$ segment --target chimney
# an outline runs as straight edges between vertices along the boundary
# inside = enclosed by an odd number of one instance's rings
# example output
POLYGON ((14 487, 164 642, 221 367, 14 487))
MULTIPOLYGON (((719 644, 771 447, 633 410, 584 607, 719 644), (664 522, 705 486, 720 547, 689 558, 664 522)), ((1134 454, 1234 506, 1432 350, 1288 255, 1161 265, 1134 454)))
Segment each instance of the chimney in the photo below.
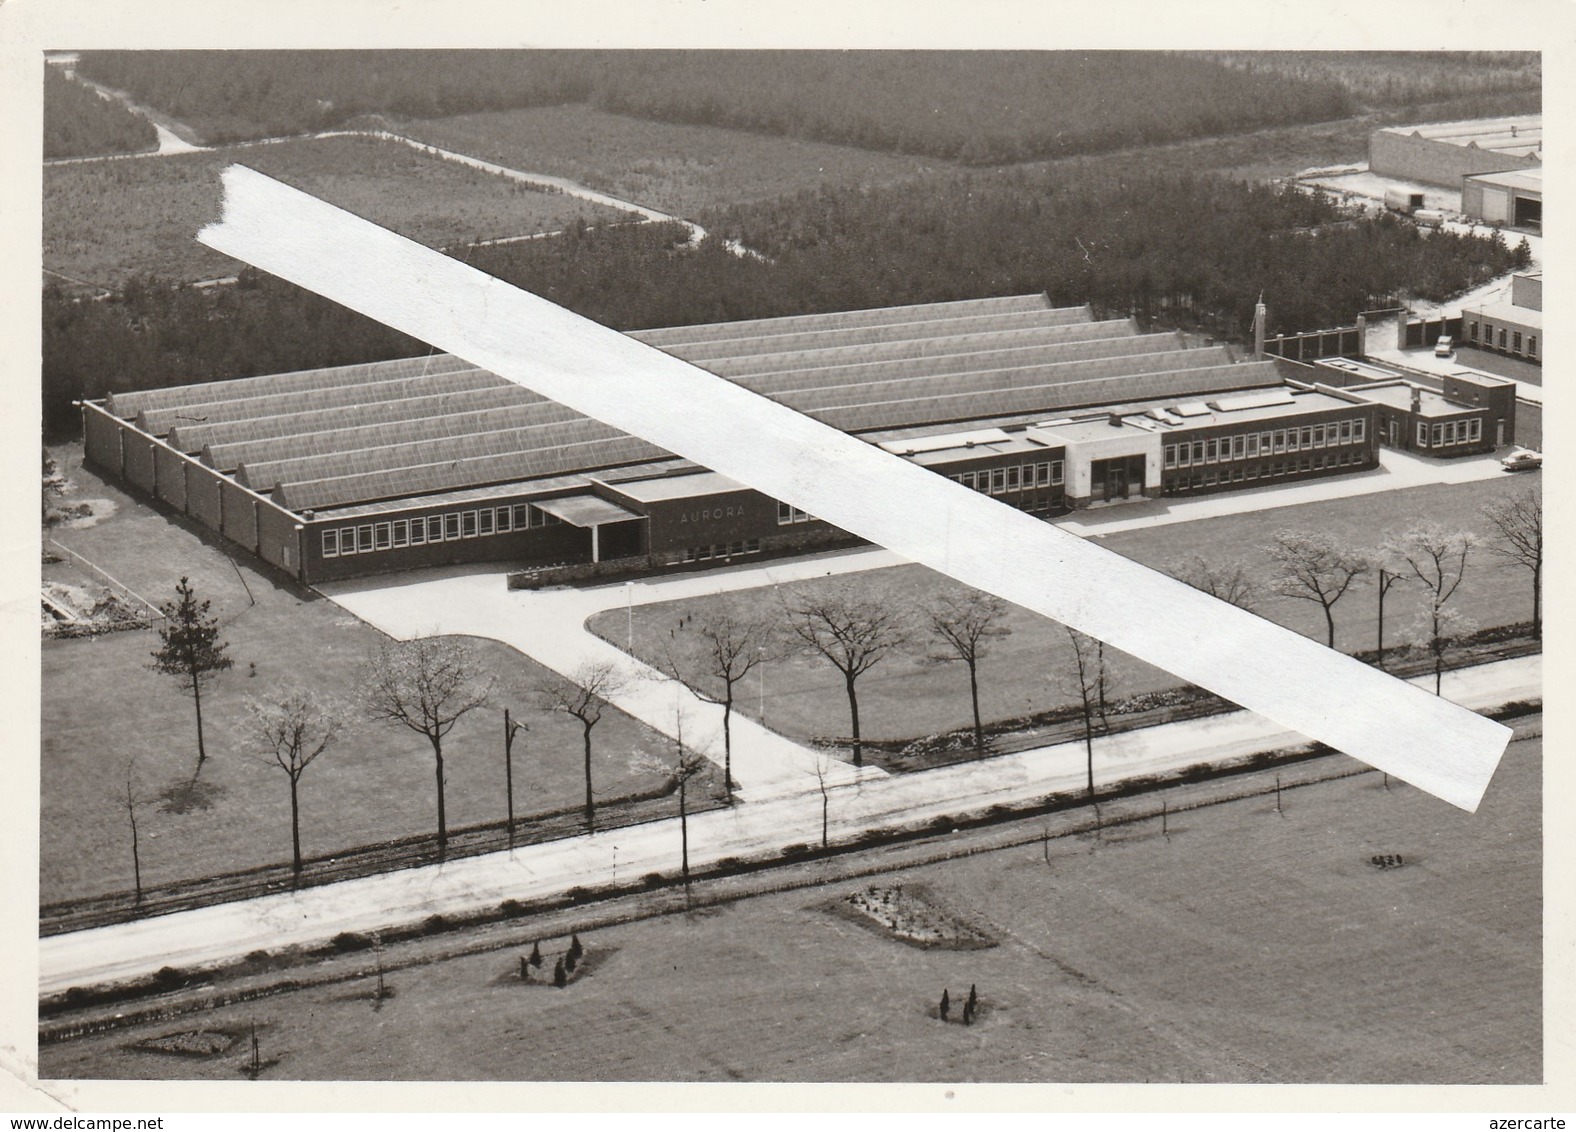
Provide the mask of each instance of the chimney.
POLYGON ((1123 424, 1122 416, 1116 412, 1110 412, 1108 415, 1108 426, 1115 428, 1121 428, 1123 424))
POLYGON ((1411 412, 1414 414, 1419 414, 1421 410, 1421 388, 1416 385, 1411 385, 1411 412))
POLYGON ((1263 359, 1265 355, 1265 343, 1267 327, 1267 309, 1263 301, 1261 294, 1254 310, 1254 358, 1263 359))

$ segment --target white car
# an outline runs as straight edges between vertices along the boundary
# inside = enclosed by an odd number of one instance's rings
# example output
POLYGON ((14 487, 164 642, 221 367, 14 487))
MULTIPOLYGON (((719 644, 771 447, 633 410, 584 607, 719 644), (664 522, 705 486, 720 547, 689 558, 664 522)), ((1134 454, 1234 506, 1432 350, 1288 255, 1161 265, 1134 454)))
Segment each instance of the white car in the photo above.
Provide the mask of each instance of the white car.
POLYGON ((1536 451, 1522 448, 1517 448, 1499 461, 1506 471, 1518 471, 1538 469, 1541 465, 1542 455, 1536 451))
POLYGON ((1435 357, 1447 358, 1451 356, 1454 350, 1453 339, 1449 336, 1442 336, 1437 341, 1434 350, 1435 357))

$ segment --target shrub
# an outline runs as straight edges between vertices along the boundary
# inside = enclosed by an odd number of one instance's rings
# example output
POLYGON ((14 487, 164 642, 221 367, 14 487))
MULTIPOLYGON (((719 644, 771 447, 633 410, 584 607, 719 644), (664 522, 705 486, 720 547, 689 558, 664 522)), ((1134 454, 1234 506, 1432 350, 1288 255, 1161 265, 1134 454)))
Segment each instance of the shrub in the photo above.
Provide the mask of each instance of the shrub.
POLYGON ((153 982, 156 987, 162 990, 172 990, 185 985, 187 979, 185 974, 178 969, 170 966, 166 966, 159 969, 153 977, 153 982))
POLYGON ((246 954, 245 959, 249 962, 255 964, 260 964, 268 962, 271 958, 271 953, 265 949, 256 949, 246 954))
POLYGON ((811 851, 811 847, 804 843, 794 843, 784 847, 779 854, 784 857, 792 857, 808 855, 811 851))
POLYGON ((433 914, 424 920, 421 925, 421 934, 426 935, 438 934, 446 930, 449 925, 447 920, 442 914, 433 914))
POLYGON ((743 862, 737 857, 730 856, 721 859, 716 863, 715 867, 717 871, 725 873, 737 871, 742 868, 743 862))
POLYGON ((661 886, 664 882, 664 877, 662 873, 658 872, 652 872, 644 875, 641 882, 648 888, 653 888, 661 886))
POLYGON ((339 952, 349 952, 363 950, 372 947, 372 941, 367 935, 352 931, 344 931, 335 935, 330 942, 335 950, 339 952))
POLYGON ((565 898, 569 903, 576 904, 583 902, 589 898, 590 894, 589 890, 581 886, 577 886, 569 888, 565 894, 565 898))
POLYGON ((511 898, 502 901, 499 907, 500 913, 507 918, 516 918, 525 915, 528 910, 517 900, 511 898))

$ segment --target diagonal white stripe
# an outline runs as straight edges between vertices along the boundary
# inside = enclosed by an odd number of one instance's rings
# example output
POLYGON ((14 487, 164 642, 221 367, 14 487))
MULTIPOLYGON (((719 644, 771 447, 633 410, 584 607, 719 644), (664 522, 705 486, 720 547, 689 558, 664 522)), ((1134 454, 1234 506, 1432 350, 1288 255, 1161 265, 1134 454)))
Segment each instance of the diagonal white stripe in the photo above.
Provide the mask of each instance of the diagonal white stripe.
POLYGON ((1511 730, 967 488, 244 167, 226 169, 223 220, 199 233, 201 242, 334 300, 546 396, 723 474, 940 572, 1055 619, 1469 810, 1476 809, 1511 730))

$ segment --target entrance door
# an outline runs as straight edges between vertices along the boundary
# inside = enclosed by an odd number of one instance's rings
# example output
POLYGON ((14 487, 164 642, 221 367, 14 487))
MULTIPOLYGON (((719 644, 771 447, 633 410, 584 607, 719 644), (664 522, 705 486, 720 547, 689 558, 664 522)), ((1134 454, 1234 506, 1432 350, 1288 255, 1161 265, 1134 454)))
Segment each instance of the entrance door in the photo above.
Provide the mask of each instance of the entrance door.
POLYGON ((1105 499, 1128 498, 1126 472, 1119 462, 1114 462, 1107 469, 1105 479, 1106 491, 1105 489, 1105 499))
POLYGON ((1496 429, 1496 447, 1503 447, 1505 443, 1505 421, 1502 419, 1498 419, 1496 429))
POLYGON ((1399 424, 1398 420, 1392 418, 1389 422, 1389 444, 1393 447, 1400 447, 1400 443, 1399 424))

